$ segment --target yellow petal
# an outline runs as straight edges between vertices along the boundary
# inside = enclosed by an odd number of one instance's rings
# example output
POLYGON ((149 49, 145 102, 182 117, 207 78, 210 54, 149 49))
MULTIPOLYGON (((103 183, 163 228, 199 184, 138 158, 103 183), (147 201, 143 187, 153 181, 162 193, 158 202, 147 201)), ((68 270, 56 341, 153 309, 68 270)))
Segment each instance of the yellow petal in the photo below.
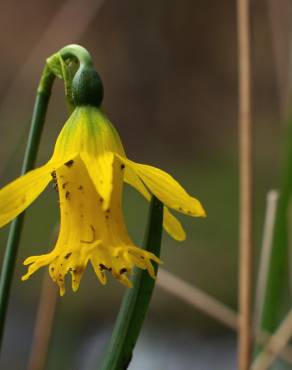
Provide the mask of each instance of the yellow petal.
POLYGON ((101 154, 105 152, 115 152, 121 155, 124 155, 124 150, 118 134, 117 132, 105 115, 97 108, 89 106, 82 106, 76 108, 67 121, 59 134, 55 147, 54 154, 54 158, 58 159, 62 158, 70 152, 73 153, 83 153, 88 157, 96 158, 101 154))
POLYGON ((125 158, 120 157, 140 178, 152 194, 153 194, 167 206, 176 210, 182 213, 196 217, 206 217, 206 214, 199 200, 189 195, 174 178, 165 172, 157 168, 147 165, 135 163, 125 158))
POLYGON ((57 160, 52 159, 44 165, 27 173, 8 184, 0 190, 0 228, 12 220, 27 208, 39 195, 46 187, 48 183, 52 180, 52 172, 76 156, 76 152, 68 155, 64 155, 64 157, 57 160))
POLYGON ((107 210, 109 208, 113 186, 113 169, 115 157, 113 153, 109 152, 105 152, 101 154, 97 157, 90 156, 85 151, 80 155, 86 167, 90 177, 96 189, 102 200, 102 206, 103 210, 107 210))
POLYGON ((169 233, 171 237, 178 241, 184 241, 186 238, 186 234, 179 220, 171 213, 167 207, 164 207, 164 211, 163 226, 165 230, 169 233))
POLYGON ((23 265, 30 265, 26 274, 21 277, 22 282, 23 281, 26 281, 30 276, 40 268, 48 264, 50 264, 54 257, 52 254, 44 254, 46 255, 34 256, 28 257, 23 263, 23 265))
POLYGON ((88 171, 97 191, 102 199, 103 203, 103 210, 107 209, 110 203, 110 199, 113 185, 113 166, 115 158, 113 152, 124 156, 124 151, 118 134, 105 115, 98 108, 87 106, 84 106, 76 108, 64 126, 56 142, 53 158, 57 160, 61 160, 69 153, 78 153, 80 157, 86 166, 88 171))
POLYGON ((8 223, 26 209, 38 196, 46 187, 50 180, 52 180, 51 173, 53 170, 52 166, 48 165, 43 166, 30 172, 20 177, 4 187, 0 191, 0 227, 1 227, 8 223))
MULTIPOLYGON (((175 216, 170 212, 168 208, 164 206, 163 221, 163 226, 167 233, 176 240, 181 241, 185 240, 186 236, 185 232, 181 224, 175 216)), ((125 182, 134 187, 138 191, 150 202, 151 195, 136 173, 135 173, 131 167, 126 166, 125 171, 125 176, 124 178, 125 182)))
POLYGON ((58 137, 56 142, 52 159, 58 161, 64 161, 64 159, 71 155, 73 157, 74 154, 79 153, 80 149, 80 142, 82 134, 82 125, 78 123, 79 116, 79 112, 75 109, 74 111, 64 125, 58 137))
POLYGON ((131 167, 127 166, 126 165, 125 172, 124 181, 133 187, 139 192, 149 201, 150 201, 151 197, 151 195, 142 182, 139 177, 136 173, 131 167))

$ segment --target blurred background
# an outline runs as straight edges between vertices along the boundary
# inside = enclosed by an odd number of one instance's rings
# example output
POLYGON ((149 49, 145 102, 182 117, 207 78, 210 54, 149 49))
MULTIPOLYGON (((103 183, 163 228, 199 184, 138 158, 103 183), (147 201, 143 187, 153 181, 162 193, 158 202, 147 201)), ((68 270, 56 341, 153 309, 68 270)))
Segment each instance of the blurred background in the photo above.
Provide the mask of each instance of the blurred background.
MULTIPOLYGON (((189 192, 201 200, 208 214, 206 219, 195 219, 179 216, 187 232, 187 240, 179 244, 164 233, 162 255, 164 268, 218 299, 232 309, 237 310, 238 240, 238 141, 237 116, 238 104, 236 0, 133 1, 51 0, 44 1, 29 0, 0 2, 0 37, 1 51, 0 88, 0 186, 19 176, 37 85, 46 58, 68 43, 78 43, 86 47, 91 53, 105 86, 104 109, 120 134, 129 157, 136 161, 151 164, 166 170, 182 183, 189 192)), ((129 370, 186 370, 227 370, 236 368, 236 334, 200 311, 156 287, 149 312, 129 370)), ((279 62, 274 57, 274 37, 271 19, 271 1, 258 0, 252 2, 253 115, 255 150, 254 172, 255 176, 255 243, 258 253, 261 241, 267 191, 278 186, 278 171, 280 160, 285 105, 284 92, 279 87, 279 62)), ((65 296, 58 301, 53 334, 46 369, 90 370, 96 368, 111 331, 125 289, 112 279, 103 288, 95 277, 92 269, 88 267, 77 295, 68 289, 65 296)), ((24 284, 19 280, 25 269, 21 264, 27 256, 45 253, 52 248, 53 230, 59 218, 57 195, 51 185, 28 210, 16 268, 4 340, 1 369, 26 369, 41 286, 45 270, 41 270, 24 284)), ((67 116, 62 83, 57 82, 54 87, 37 163, 43 164, 50 156, 55 140, 67 116)), ((134 241, 141 243, 147 215, 147 204, 134 190, 125 188, 124 207, 128 226, 134 241)), ((1 258, 4 251, 8 227, 0 230, 1 258)), ((48 297, 47 306, 52 303, 48 297)))

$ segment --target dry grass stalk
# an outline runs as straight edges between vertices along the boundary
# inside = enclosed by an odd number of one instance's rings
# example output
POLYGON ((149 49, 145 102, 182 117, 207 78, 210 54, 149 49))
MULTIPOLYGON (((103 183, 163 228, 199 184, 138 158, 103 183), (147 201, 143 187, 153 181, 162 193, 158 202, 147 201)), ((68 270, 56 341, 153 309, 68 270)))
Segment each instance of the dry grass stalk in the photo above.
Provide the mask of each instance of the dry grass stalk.
MULTIPOLYGON (((238 314, 233 310, 201 290, 173 274, 160 267, 156 285, 165 291, 187 303, 225 325, 229 328, 236 331, 238 330, 238 314)), ((292 365, 292 348, 288 345, 282 348, 281 352, 278 351, 278 347, 274 348, 273 345, 274 341, 270 347, 270 351, 279 355, 286 361, 292 365)), ((256 336, 256 342, 261 345, 266 345, 270 338, 270 334, 260 331, 256 336)))
POLYGON ((272 335, 261 353, 257 357, 251 367, 251 370, 268 370, 274 361, 284 348, 287 344, 292 336, 292 309, 281 324, 277 330, 274 335, 272 335))
POLYGON ((253 262, 252 223, 252 136, 251 113, 251 94, 250 49, 250 33, 249 0, 237 0, 238 24, 238 39, 239 87, 239 134, 240 150, 239 148, 240 168, 240 238, 239 242, 240 250, 240 257, 239 264, 240 268, 239 281, 239 307, 240 311, 239 324, 239 339, 238 362, 239 370, 248 370, 251 359, 252 335, 251 317, 252 305, 252 268, 253 262))
POLYGON ((236 331, 238 327, 238 317, 237 313, 217 300, 206 293, 186 282, 180 278, 169 272, 161 268, 160 267, 157 282, 157 286, 179 298, 219 321, 228 327, 236 331))
POLYGON ((291 96, 292 80, 291 67, 292 59, 291 50, 292 28, 291 24, 292 10, 292 4, 290 0, 268 0, 269 19, 270 23, 274 57, 275 61, 275 70, 277 79, 279 103, 281 112, 282 118, 286 118, 288 113, 291 96))
POLYGON ((266 285, 270 260, 271 251, 273 238, 278 196, 278 192, 275 190, 270 190, 267 195, 267 204, 265 216, 265 220, 262 245, 261 252, 257 282, 256 293, 255 311, 254 320, 254 327, 258 328, 260 324, 260 319, 263 307, 264 296, 266 289, 266 285))
POLYGON ((51 280, 47 272, 44 276, 39 303, 33 337, 33 341, 31 349, 29 362, 28 365, 28 370, 43 370, 45 366, 49 345, 54 318, 57 301, 58 293, 58 288, 51 280))

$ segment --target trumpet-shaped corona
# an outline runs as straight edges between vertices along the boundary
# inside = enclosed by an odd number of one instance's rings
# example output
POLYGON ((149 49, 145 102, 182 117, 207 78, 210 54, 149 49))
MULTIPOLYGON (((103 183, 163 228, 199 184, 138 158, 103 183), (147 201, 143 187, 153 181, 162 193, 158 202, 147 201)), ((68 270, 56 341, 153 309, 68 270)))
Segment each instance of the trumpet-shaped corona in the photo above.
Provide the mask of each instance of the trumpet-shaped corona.
POLYGON ((151 276, 155 278, 152 262, 160 263, 160 259, 153 254, 134 245, 127 231, 122 212, 121 201, 124 181, 134 187, 149 201, 154 194, 164 205, 164 228, 175 240, 185 240, 185 233, 180 223, 170 211, 169 207, 190 216, 205 217, 205 212, 198 200, 190 196, 170 175, 159 169, 148 165, 136 163, 127 158, 117 132, 101 110, 93 106, 77 106, 63 128, 57 140, 52 158, 44 165, 17 179, 0 190, 0 226, 7 224, 30 205, 46 187, 50 181, 54 181, 54 186, 58 189, 60 209, 60 231, 55 247, 50 253, 27 258, 23 264, 29 265, 27 273, 21 279, 26 280, 39 268, 48 265, 50 277, 59 285, 61 295, 65 294, 65 274, 71 273, 73 291, 77 290, 83 273, 89 261, 102 285, 106 283, 106 272, 110 272, 114 278, 131 288, 130 276, 134 266, 147 270, 151 276))

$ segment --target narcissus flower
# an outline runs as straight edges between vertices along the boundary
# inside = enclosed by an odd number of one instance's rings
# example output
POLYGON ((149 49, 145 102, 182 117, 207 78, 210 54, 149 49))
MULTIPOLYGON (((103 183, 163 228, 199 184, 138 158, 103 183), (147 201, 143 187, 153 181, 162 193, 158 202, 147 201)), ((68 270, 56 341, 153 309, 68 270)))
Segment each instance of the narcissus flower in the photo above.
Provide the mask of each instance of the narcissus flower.
POLYGON ((147 270, 151 276, 155 277, 152 261, 160 263, 159 257, 134 245, 127 231, 123 217, 121 204, 123 185, 124 181, 134 187, 148 200, 154 195, 164 204, 164 227, 171 236, 179 241, 185 239, 185 233, 180 223, 171 213, 167 207, 191 216, 204 217, 205 213, 199 201, 191 196, 168 174, 157 168, 148 165, 136 163, 127 159, 118 134, 103 112, 95 106, 77 106, 63 128, 57 140, 52 158, 44 165, 17 179, 0 190, 0 226, 4 226, 29 206, 52 180, 59 192, 60 214, 60 232, 54 249, 49 253, 27 258, 23 264, 29 265, 27 274, 21 278, 26 281, 38 268, 48 265, 50 276, 59 286, 61 296, 65 293, 64 276, 69 272, 72 277, 72 290, 77 291, 84 269, 90 261, 98 278, 102 284, 106 283, 105 271, 109 271, 117 280, 131 288, 129 277, 134 266, 147 270))
POLYGON ((85 266, 90 261, 98 278, 102 284, 106 283, 105 270, 110 271, 115 278, 130 287, 131 283, 128 278, 134 266, 148 270, 149 274, 154 278, 154 269, 150 261, 161 262, 156 256, 134 245, 129 236, 123 218, 121 203, 123 181, 136 188, 148 201, 154 194, 164 205, 164 227, 171 236, 179 241, 185 239, 185 233, 179 221, 172 215, 167 207, 192 216, 204 217, 205 213, 199 201, 189 195, 170 175, 155 167, 136 163, 127 159, 118 134, 101 110, 92 106, 80 106, 75 109, 63 128, 57 140, 52 158, 43 166, 33 170, 9 184, 0 191, 0 226, 7 224, 31 204, 52 180, 58 190, 61 216, 59 236, 55 248, 48 254, 30 257, 23 262, 29 266, 27 274, 21 279, 25 280, 42 266, 49 265, 50 276, 59 285, 61 295, 65 293, 64 277, 69 271, 72 276, 72 290, 77 291, 85 266))

